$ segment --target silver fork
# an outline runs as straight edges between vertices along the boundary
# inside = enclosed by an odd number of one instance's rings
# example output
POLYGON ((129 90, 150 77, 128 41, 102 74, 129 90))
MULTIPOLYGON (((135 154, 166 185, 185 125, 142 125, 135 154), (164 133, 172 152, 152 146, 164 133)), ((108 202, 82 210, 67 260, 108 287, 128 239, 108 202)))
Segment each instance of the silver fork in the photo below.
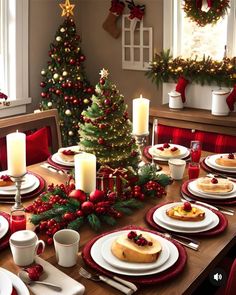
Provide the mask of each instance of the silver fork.
POLYGON ((123 280, 119 278, 117 278, 121 281, 123 281, 123 284, 120 283, 105 276, 96 274, 92 274, 82 267, 79 270, 79 274, 84 278, 92 280, 96 282, 101 281, 119 290, 123 293, 129 295, 133 294, 137 289, 137 287, 133 284, 129 282, 123 280), (126 287, 128 283, 130 287, 126 287), (126 285, 125 287, 124 283, 125 281, 126 285), (132 285, 132 289, 131 287, 132 285))

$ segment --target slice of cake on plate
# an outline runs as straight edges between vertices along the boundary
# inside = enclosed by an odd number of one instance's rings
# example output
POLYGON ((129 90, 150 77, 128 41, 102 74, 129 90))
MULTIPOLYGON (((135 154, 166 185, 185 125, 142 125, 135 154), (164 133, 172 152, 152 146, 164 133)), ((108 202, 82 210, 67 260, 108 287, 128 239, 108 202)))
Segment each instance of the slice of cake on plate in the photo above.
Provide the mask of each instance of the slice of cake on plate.
POLYGON ((231 153, 229 154, 220 156, 220 157, 215 159, 216 164, 217 164, 224 167, 229 167, 236 168, 236 154, 231 153))
POLYGON ((156 261, 160 253, 162 248, 160 242, 155 239, 149 234, 143 231, 129 231, 131 232, 122 235, 115 239, 116 240, 112 243, 111 250, 113 255, 122 261, 140 263, 150 263, 156 261))
POLYGON ((81 153, 80 149, 79 151, 79 146, 71 146, 73 147, 61 148, 59 149, 58 152, 59 157, 65 162, 74 162, 74 156, 77 154, 81 153))
POLYGON ((170 158, 179 156, 181 153, 180 149, 179 148, 175 146, 171 146, 167 143, 164 143, 163 145, 157 148, 156 149, 156 153, 159 157, 163 157, 170 158))
POLYGON ((202 177, 198 179, 196 184, 198 189, 206 193, 224 193, 229 192, 233 190, 233 183, 227 179, 223 178, 216 178, 202 177))
POLYGON ((11 176, 5 175, 1 175, 0 178, 0 187, 10 186, 14 184, 12 183, 14 183, 10 177, 11 176))
POLYGON ((187 202, 182 203, 184 204, 174 206, 168 209, 167 208, 166 214, 171 218, 184 221, 200 221, 204 219, 205 217, 205 212, 201 209, 197 207, 192 206, 191 203, 187 202))

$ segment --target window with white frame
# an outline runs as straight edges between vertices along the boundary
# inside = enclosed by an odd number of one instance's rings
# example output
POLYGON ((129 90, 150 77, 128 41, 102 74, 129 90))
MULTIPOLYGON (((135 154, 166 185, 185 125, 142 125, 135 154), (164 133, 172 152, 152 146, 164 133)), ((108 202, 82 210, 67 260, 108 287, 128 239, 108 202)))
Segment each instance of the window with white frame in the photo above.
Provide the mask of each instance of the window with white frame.
MULTIPOLYGON (((181 56, 185 58, 195 58, 202 59, 204 55, 206 56, 210 55, 214 60, 221 60, 226 54, 229 58, 236 56, 236 0, 231 0, 228 14, 215 25, 208 25, 202 28, 196 25, 187 18, 183 10, 183 0, 169 0, 167 1, 163 1, 163 51, 170 49, 174 58, 181 56)), ((206 85, 202 86, 197 84, 191 83, 186 90, 187 100, 184 106, 203 109, 211 109, 212 90, 219 88, 215 85, 206 85)), ((163 103, 168 103, 168 93, 176 87, 175 83, 163 83, 163 103)))
POLYGON ((168 1, 164 1, 164 49, 171 48, 174 57, 181 56, 185 58, 191 57, 201 59, 203 55, 210 56, 214 59, 221 60, 225 54, 230 57, 236 56, 236 47, 235 43, 236 39, 236 33, 234 29, 236 24, 235 14, 236 4, 236 0, 230 0, 230 8, 227 15, 221 19, 214 25, 209 24, 204 27, 201 27, 187 18, 183 10, 183 0, 170 0, 168 1))
POLYGON ((149 64, 152 60, 153 48, 152 31, 152 27, 144 27, 143 20, 139 21, 129 19, 129 15, 123 15, 122 20, 122 69, 142 70, 146 70, 149 68, 149 64))
MULTIPOLYGON (((29 103, 31 101, 28 95, 28 22, 28 8, 29 0, 0 0, 0 91, 5 93, 11 102, 9 108, 29 103)), ((7 115, 25 112, 23 107, 17 111, 8 111, 7 115)), ((3 108, 5 107, 1 106, 1 112, 0 117, 2 116, 3 108)))

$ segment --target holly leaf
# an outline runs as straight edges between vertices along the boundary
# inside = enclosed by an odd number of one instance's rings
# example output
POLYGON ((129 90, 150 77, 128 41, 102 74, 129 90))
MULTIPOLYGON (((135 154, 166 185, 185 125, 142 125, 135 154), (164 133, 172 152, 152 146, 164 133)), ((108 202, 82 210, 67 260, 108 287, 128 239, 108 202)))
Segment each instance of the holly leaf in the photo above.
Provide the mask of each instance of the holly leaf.
POLYGON ((101 227, 101 223, 98 217, 94 214, 89 214, 87 217, 89 223, 93 230, 94 229, 96 231, 98 231, 101 227))
POLYGON ((84 217, 78 217, 78 218, 69 223, 67 226, 68 229, 78 230, 82 225, 84 222, 84 217))
POLYGON ((114 217, 106 215, 103 215, 99 218, 103 219, 101 220, 112 226, 114 226, 116 223, 116 219, 114 217))

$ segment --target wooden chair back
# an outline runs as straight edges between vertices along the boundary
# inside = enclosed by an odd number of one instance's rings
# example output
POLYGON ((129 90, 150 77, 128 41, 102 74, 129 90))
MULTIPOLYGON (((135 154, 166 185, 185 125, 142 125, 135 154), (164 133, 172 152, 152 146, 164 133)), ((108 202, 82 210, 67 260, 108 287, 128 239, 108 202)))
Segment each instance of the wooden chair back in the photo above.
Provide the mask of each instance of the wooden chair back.
POLYGON ((16 131, 17 130, 20 132, 26 132, 32 130, 37 130, 44 127, 48 127, 50 131, 51 139, 50 148, 52 153, 57 152, 62 145, 60 129, 59 125, 58 112, 55 108, 51 110, 48 110, 36 113, 32 113, 23 115, 0 119, 0 138, 4 137, 8 134, 16 131))

